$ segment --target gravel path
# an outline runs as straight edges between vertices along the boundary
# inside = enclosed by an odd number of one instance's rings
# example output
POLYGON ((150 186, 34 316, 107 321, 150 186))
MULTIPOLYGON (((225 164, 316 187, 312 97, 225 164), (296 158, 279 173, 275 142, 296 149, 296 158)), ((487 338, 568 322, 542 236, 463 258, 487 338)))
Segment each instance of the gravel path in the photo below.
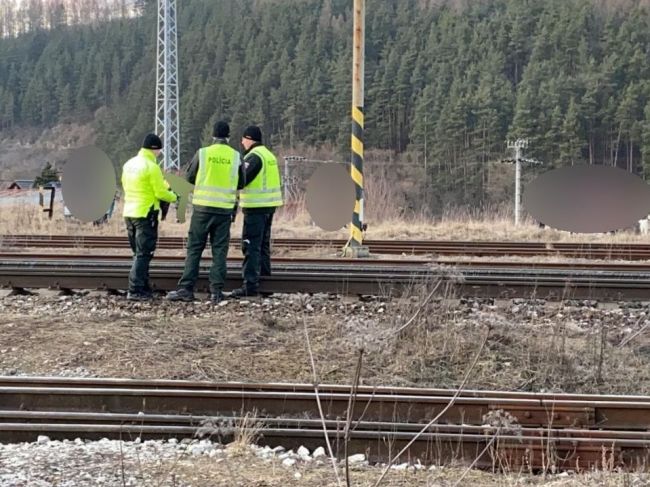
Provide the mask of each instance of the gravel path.
MULTIPOLYGON (((74 441, 52 441, 43 436, 35 443, 0 445, 0 487, 268 487, 333 487, 337 485, 332 468, 321 447, 312 453, 302 447, 295 452, 243 444, 220 445, 205 440, 179 443, 174 440, 165 441, 125 442, 102 440, 94 442, 74 441)), ((638 487, 649 485, 650 475, 641 473, 623 474, 612 472, 599 472, 576 474, 572 472, 532 476, 521 473, 496 474, 478 471, 467 472, 461 467, 444 468, 403 463, 393 466, 382 485, 388 487, 418 487, 485 486, 492 487, 529 486, 562 487, 605 486, 638 487), (456 484, 462 475, 463 482, 456 484)), ((356 455, 350 459, 352 485, 359 487, 371 487, 380 475, 385 465, 368 465, 363 455, 356 455)), ((339 473, 343 477, 344 463, 338 462, 339 473)))

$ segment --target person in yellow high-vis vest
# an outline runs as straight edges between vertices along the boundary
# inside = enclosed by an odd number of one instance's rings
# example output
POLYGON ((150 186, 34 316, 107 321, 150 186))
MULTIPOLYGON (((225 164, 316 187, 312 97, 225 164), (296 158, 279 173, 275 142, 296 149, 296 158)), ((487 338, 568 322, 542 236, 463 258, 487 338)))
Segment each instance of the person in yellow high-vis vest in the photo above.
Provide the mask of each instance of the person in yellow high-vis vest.
POLYGON ((222 300, 227 268, 227 258, 230 236, 230 228, 236 203, 237 189, 243 176, 243 171, 239 152, 228 145, 228 140, 230 133, 229 125, 222 120, 215 124, 213 131, 214 144, 203 148, 196 153, 187 170, 186 179, 195 186, 192 201, 193 211, 188 234, 187 252, 183 274, 178 283, 178 288, 167 295, 168 299, 174 301, 193 301, 195 284, 198 278, 200 260, 209 235, 212 252, 212 264, 209 275, 211 301, 216 304, 222 300))
POLYGON ((172 203, 177 201, 177 195, 170 190, 156 159, 163 147, 160 138, 154 134, 150 134, 145 137, 141 149, 137 155, 126 162, 123 167, 121 180, 124 194, 124 203, 123 216, 125 220, 129 242, 134 255, 133 263, 129 275, 128 300, 152 300, 152 291, 149 279, 149 266, 155 250, 158 236, 158 218, 161 201, 172 203))
POLYGON ((245 130, 241 141, 244 151, 245 180, 241 190, 239 203, 244 214, 244 218, 242 238, 242 250, 244 257, 242 272, 243 276, 243 286, 232 291, 231 297, 236 298, 257 295, 259 290, 259 277, 271 275, 271 253, 270 244, 272 223, 275 210, 283 204, 281 179, 276 157, 269 149, 262 144, 262 134, 260 128, 256 126, 249 126, 245 130))

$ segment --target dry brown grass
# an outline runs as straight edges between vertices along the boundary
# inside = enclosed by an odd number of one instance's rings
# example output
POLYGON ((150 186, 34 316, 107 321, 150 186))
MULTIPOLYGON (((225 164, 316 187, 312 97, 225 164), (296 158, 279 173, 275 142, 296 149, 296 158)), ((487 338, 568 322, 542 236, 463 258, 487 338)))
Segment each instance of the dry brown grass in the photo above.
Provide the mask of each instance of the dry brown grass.
MULTIPOLYGON (((507 213, 498 211, 486 214, 472 213, 458 210, 445 213, 441 218, 434 220, 423 217, 404 218, 387 209, 384 213, 370 212, 367 219, 368 228, 366 239, 404 239, 461 240, 518 240, 525 241, 622 243, 627 242, 646 243, 649 237, 629 231, 622 231, 613 235, 607 234, 576 234, 550 229, 540 229, 529 220, 525 220, 521 226, 515 226, 507 213)), ((67 220, 63 217, 63 210, 60 205, 56 205, 54 218, 50 221, 39 206, 20 205, 0 207, 0 234, 82 235, 124 235, 125 231, 119 204, 112 219, 98 227, 71 219, 67 220)), ((346 228, 333 232, 324 231, 314 225, 304 207, 304 203, 299 201, 290 208, 279 210, 274 221, 274 236, 285 238, 336 238, 347 239, 350 235, 346 228)), ((186 236, 189 223, 177 224, 173 218, 161 223, 160 236, 186 236)), ((239 214, 232 228, 232 236, 239 236, 244 218, 239 214)))
POLYGON ((250 445, 256 443, 259 438, 260 433, 263 427, 263 423, 256 419, 257 411, 246 411, 242 417, 234 424, 234 437, 232 442, 228 444, 228 449, 231 456, 242 456, 247 454, 250 450, 250 445))
POLYGON ((362 380, 364 384, 458 387, 487 325, 492 327, 491 335, 467 387, 486 389, 644 394, 650 393, 650 338, 644 333, 633 335, 647 323, 643 309, 621 309, 605 310, 572 306, 566 303, 478 306, 460 304, 452 300, 431 300, 406 329, 396 335, 396 331, 414 315, 414 306, 425 298, 427 289, 412 289, 413 299, 360 303, 347 300, 307 299, 314 311, 305 313, 305 304, 298 300, 283 300, 271 305, 231 303, 216 310, 207 303, 181 305, 165 302, 133 305, 118 297, 38 298, 10 298, 0 301, 0 347, 2 362, 0 373, 16 372, 34 374, 68 373, 126 377, 219 380, 313 382, 303 331, 307 325, 319 380, 323 383, 348 383, 361 346, 365 349, 362 380))
MULTIPOLYGON (((244 457, 227 458, 215 461, 209 458, 185 458, 174 465, 174 478, 178 485, 192 485, 198 487, 285 487, 289 486, 302 487, 333 487, 337 485, 333 472, 324 465, 304 464, 292 469, 283 468, 277 460, 266 462, 256 458, 252 454, 244 457)), ((381 485, 387 487, 451 487, 457 485, 464 487, 514 487, 523 485, 545 487, 627 487, 648 485, 648 475, 641 473, 626 474, 613 472, 597 472, 566 476, 562 475, 534 476, 515 472, 503 475, 473 470, 467 473, 463 481, 457 484, 458 479, 466 472, 461 468, 448 467, 427 471, 415 471, 411 469, 404 471, 391 470, 381 485)), ((379 467, 363 467, 354 469, 351 473, 351 485, 358 487, 370 487, 374 484, 379 474, 379 467)), ((134 468, 143 473, 156 474, 161 467, 156 464, 147 463, 136 467, 131 465, 131 472, 134 468)))

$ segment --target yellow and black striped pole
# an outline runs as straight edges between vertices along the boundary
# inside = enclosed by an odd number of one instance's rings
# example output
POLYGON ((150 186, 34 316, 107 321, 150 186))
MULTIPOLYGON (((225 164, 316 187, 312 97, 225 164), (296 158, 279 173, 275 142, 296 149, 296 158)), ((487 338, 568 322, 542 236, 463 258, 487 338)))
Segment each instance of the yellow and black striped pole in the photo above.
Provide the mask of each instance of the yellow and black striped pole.
POLYGON ((346 254, 356 256, 367 255, 368 249, 363 246, 364 195, 363 187, 364 127, 364 75, 365 69, 364 65, 365 37, 365 0, 354 0, 354 16, 353 65, 353 77, 351 149, 351 177, 355 186, 355 205, 352 217, 350 239, 346 248, 346 254))

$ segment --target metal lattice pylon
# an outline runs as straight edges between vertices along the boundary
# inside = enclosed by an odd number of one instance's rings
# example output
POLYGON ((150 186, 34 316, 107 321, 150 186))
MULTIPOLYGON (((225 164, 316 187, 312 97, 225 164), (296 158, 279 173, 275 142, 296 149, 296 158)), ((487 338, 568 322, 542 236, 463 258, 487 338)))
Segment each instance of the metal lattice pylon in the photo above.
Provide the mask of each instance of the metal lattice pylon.
POLYGON ((158 30, 157 55, 156 117, 155 121, 156 133, 160 135, 163 141, 163 167, 165 171, 178 171, 180 167, 179 100, 178 91, 177 20, 176 0, 158 0, 158 30))

